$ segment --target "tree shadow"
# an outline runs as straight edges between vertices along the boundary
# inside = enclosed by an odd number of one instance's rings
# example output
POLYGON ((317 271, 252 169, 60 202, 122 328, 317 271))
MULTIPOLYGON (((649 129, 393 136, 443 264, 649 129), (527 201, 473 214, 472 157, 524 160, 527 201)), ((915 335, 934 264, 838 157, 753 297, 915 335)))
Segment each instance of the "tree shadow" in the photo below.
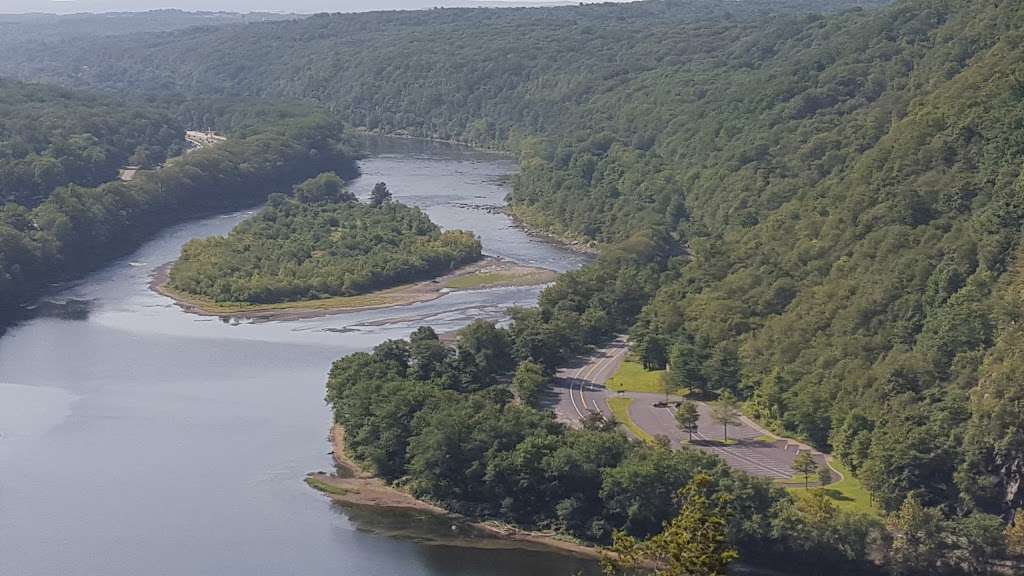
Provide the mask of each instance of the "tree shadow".
POLYGON ((852 502, 854 499, 850 497, 835 489, 821 487, 821 488, 828 497, 833 500, 839 501, 843 501, 852 502))

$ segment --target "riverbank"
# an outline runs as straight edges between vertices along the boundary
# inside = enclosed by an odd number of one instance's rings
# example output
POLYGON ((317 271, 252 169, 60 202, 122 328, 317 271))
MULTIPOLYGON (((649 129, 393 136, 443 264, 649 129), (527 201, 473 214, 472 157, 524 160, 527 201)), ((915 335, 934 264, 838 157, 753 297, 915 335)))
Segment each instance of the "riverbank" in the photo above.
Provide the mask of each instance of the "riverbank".
POLYGON ((287 321, 415 304, 433 300, 455 291, 541 285, 553 282, 559 274, 545 268, 523 265, 503 258, 486 257, 479 261, 460 268, 436 279, 418 282, 360 295, 271 304, 223 303, 173 289, 168 285, 171 262, 156 269, 149 284, 150 289, 170 298, 186 312, 203 316, 228 317, 261 321, 287 321))
POLYGON ((548 549, 584 558, 598 560, 604 556, 604 552, 598 548, 571 541, 554 533, 541 533, 521 530, 512 526, 496 522, 476 522, 451 513, 436 505, 416 498, 410 494, 387 484, 364 469, 346 454, 343 427, 334 424, 330 433, 334 460, 338 470, 338 474, 312 473, 306 476, 306 483, 342 505, 347 505, 433 514, 451 519, 454 526, 459 523, 478 533, 476 537, 463 534, 457 538, 462 545, 490 548, 499 547, 495 540, 505 541, 499 546, 533 549, 548 549))
POLYGON ((402 130, 391 132, 385 132, 373 130, 366 127, 355 127, 350 130, 354 135, 362 137, 389 138, 403 140, 421 141, 435 143, 459 146, 478 151, 515 157, 515 153, 508 149, 496 147, 488 147, 457 140, 413 135, 407 132, 402 130))
POLYGON ((312 473, 306 477, 306 482, 312 487, 328 495, 339 503, 402 510, 428 512, 436 514, 448 514, 445 510, 439 507, 418 499, 407 493, 389 486, 385 482, 366 471, 358 464, 345 454, 344 431, 341 426, 334 425, 330 434, 335 464, 338 470, 337 474, 327 474, 322 472, 312 473))
POLYGON ((549 226, 544 224, 538 216, 526 205, 506 204, 502 210, 512 221, 514 225, 518 227, 531 236, 559 245, 576 252, 593 256, 599 255, 601 251, 599 245, 592 241, 582 238, 559 233, 549 226))
MULTIPOLYGON (((598 256, 601 251, 601 246, 592 240, 577 236, 563 234, 542 222, 538 215, 527 206, 506 203, 495 210, 509 217, 513 225, 532 237, 587 256, 598 256)), ((514 150, 497 147, 488 147, 457 140, 411 135, 404 131, 390 132, 382 132, 362 127, 356 127, 351 130, 357 136, 367 138, 379 138, 436 143, 463 147, 471 150, 516 158, 517 154, 514 150)), ((510 174, 506 180, 512 179, 510 174)))

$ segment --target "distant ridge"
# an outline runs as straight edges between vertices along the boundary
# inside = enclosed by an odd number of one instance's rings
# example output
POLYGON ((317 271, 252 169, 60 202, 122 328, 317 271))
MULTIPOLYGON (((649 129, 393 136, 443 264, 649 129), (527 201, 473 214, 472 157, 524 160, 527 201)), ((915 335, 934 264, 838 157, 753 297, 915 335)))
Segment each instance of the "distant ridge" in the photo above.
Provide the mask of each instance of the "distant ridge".
POLYGON ((77 16, 119 13, 172 12, 197 16, 202 15, 223 20, 245 16, 259 16, 278 17, 289 15, 305 15, 323 12, 360 12, 382 10, 413 10, 445 7, 452 8, 500 8, 562 6, 575 4, 573 2, 553 1, 477 0, 295 0, 290 2, 282 0, 100 0, 6 0, 0 8, 0 15, 65 16, 77 16))

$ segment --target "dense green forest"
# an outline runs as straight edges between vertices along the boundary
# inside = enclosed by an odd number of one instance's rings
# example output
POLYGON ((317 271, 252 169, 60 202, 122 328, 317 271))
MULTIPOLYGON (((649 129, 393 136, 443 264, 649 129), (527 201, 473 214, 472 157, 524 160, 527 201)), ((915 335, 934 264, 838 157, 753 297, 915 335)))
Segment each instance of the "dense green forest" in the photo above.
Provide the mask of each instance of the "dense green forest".
POLYGON ((238 138, 182 156, 158 170, 140 172, 134 180, 109 182, 96 187, 69 185, 54 190, 45 201, 33 208, 10 202, 0 209, 0 322, 5 324, 20 315, 20 305, 46 285, 84 272, 111 257, 125 253, 155 230, 190 217, 262 203, 269 193, 285 189, 298 180, 332 168, 351 178, 357 174, 354 143, 344 136, 343 126, 325 116, 267 125, 260 133, 238 138))
MULTIPOLYGON (((1007 531, 1002 517, 982 512, 950 516, 910 495, 887 518, 841 511, 823 491, 795 494, 728 468, 722 461, 695 450, 671 450, 659 443, 630 442, 614 424, 595 416, 577 430, 555 422, 551 411, 534 408, 536 388, 555 369, 592 344, 601 343, 630 322, 659 288, 661 273, 675 257, 675 240, 665 233, 641 233, 605 249, 593 265, 568 273, 543 293, 537 308, 510 310, 512 323, 503 329, 479 320, 458 333, 454 346, 442 342, 430 327, 418 328, 407 341, 387 341, 368 353, 358 353, 338 360, 331 370, 326 393, 336 421, 345 427, 346 448, 384 478, 408 488, 416 495, 468 516, 512 522, 525 527, 558 530, 592 542, 608 544, 615 534, 648 539, 674 518, 683 504, 673 496, 699 476, 708 477, 707 497, 728 502, 724 532, 744 562, 779 567, 792 574, 870 574, 884 569, 896 574, 991 574, 989 560, 1024 551, 1018 529, 1007 531)), ((1013 412, 1002 405, 999 425, 1013 412)), ((1009 370, 997 385, 1010 388, 1009 370)))
POLYGON ((341 179, 330 172, 296 186, 294 200, 278 194, 271 196, 266 207, 255 216, 239 225, 227 236, 190 241, 183 249, 181 256, 170 271, 170 287, 221 302, 269 303, 354 295, 440 275, 481 258, 481 244, 472 234, 461 231, 442 231, 419 209, 388 201, 363 204, 344 188, 341 179))
MULTIPOLYGON (((647 365, 663 368, 671 358, 694 358, 691 386, 735 392, 758 419, 836 453, 862 479, 885 511, 983 524, 994 514, 1007 519, 1024 506, 1024 418, 1020 411, 1020 309, 1024 139, 1024 4, 1008 0, 900 0, 887 7, 845 10, 856 3, 716 2, 652 2, 513 11, 442 10, 419 13, 318 16, 300 21, 14 47, 0 65, 7 73, 139 94, 217 94, 225 90, 239 97, 291 98, 323 106, 361 127, 506 147, 520 153, 522 169, 510 198, 513 210, 530 224, 603 245, 602 262, 562 279, 542 296, 541 310, 520 313, 515 325, 533 327, 518 354, 550 367, 567 351, 626 329, 647 365), (640 266, 614 264, 639 253, 653 255, 640 266), (808 15, 811 4, 833 13, 808 15)), ((934 562, 917 570, 934 574, 934 562)))
MULTIPOLYGON (((530 528, 554 530, 604 545, 625 535, 642 540, 657 535, 685 504, 674 495, 699 477, 707 478, 706 496, 727 502, 721 536, 746 562, 785 567, 788 573, 875 573, 880 562, 904 574, 988 574, 986 559, 1002 557, 1007 552, 1002 520, 984 513, 948 520, 910 498, 887 523, 875 517, 840 511, 822 490, 795 496, 768 481, 730 470, 721 460, 696 450, 670 450, 667 445, 632 442, 613 424, 595 416, 577 430, 556 422, 551 411, 534 409, 522 401, 520 382, 524 373, 535 373, 544 354, 571 353, 560 344, 573 341, 566 326, 554 319, 556 307, 512 311, 513 323, 507 330, 479 320, 460 332, 454 348, 442 342, 433 330, 421 326, 408 341, 387 341, 368 353, 357 353, 335 362, 328 380, 328 397, 338 422, 345 427, 346 448, 385 479, 400 484, 416 495, 473 518, 495 519, 530 528), (548 342, 545 353, 538 355, 540 342, 548 342)), ((626 265, 636 269, 647 266, 632 259, 626 265)), ((693 542, 695 531, 678 541, 693 542)))
POLYGON ((170 155, 182 152, 184 130, 174 118, 165 112, 142 105, 128 105, 124 102, 42 85, 20 83, 0 80, 0 203, 12 202, 33 206, 45 199, 56 187, 71 184, 94 186, 116 178, 120 167, 129 164, 150 167, 158 165, 170 155))

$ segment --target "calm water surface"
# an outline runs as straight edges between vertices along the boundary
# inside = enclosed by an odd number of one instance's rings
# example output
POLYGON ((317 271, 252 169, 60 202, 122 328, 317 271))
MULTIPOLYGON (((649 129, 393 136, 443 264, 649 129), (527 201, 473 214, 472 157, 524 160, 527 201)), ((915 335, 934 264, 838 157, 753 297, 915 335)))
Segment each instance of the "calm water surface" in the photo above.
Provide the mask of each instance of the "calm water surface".
MULTIPOLYGON (((241 323, 188 315, 146 287, 153 269, 177 256, 182 244, 190 239, 225 233, 252 212, 247 211, 196 221, 164 231, 137 252, 80 281, 53 299, 72 302, 74 313, 37 318, 9 331, 0 341, 0 575, 278 575, 563 575, 593 568, 578 559, 542 551, 487 549, 455 541, 449 527, 427 518, 337 507, 302 483, 303 474, 332 467, 326 437, 330 413, 323 403, 325 374, 334 358, 404 335, 425 322, 442 331, 456 328, 476 318, 500 319, 506 306, 534 304, 538 288, 496 289, 453 294, 425 304, 284 323, 241 323)), ((377 180, 387 181, 397 199, 421 206, 442 227, 470 229, 481 236, 486 253, 563 271, 580 266, 584 258, 527 236, 494 210, 508 191, 500 182, 516 168, 509 159, 439 144, 388 141, 375 143, 354 190, 364 198, 377 180)))

